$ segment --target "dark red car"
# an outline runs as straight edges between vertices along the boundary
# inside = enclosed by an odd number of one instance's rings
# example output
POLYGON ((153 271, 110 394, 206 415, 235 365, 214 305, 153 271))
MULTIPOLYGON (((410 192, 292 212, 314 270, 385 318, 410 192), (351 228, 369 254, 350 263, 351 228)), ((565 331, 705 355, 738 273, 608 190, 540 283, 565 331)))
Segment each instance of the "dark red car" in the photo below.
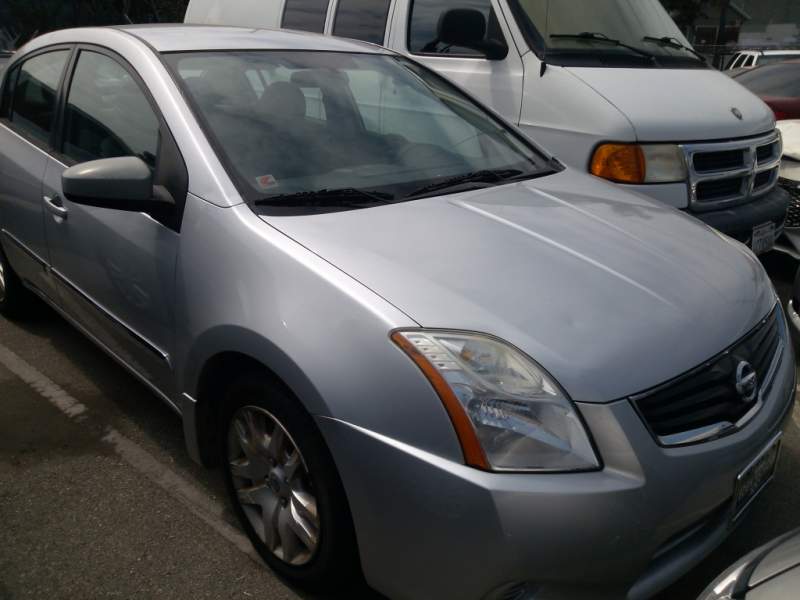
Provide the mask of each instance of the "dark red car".
POLYGON ((777 120, 800 119, 800 60, 793 60, 784 62, 764 65, 740 73, 734 76, 735 80, 760 97, 774 112, 777 120))

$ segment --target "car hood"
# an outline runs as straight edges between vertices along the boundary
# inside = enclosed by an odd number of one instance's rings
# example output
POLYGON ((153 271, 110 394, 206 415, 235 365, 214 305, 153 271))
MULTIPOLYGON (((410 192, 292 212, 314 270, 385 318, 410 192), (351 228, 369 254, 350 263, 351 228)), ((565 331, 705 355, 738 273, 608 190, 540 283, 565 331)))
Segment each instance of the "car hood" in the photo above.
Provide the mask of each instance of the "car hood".
POLYGON ((266 221, 368 287, 424 327, 461 329, 495 334, 522 349, 555 376, 574 399, 587 402, 606 402, 642 391, 686 371, 723 350, 752 328, 775 304, 774 292, 758 260, 745 248, 682 213, 586 175, 568 169, 557 175, 499 187, 360 210, 300 217, 261 217, 266 221))
POLYGON ((647 142, 670 141, 674 142, 705 141, 753 136, 770 131, 775 127, 773 112, 760 99, 735 81, 721 72, 708 69, 637 69, 568 67, 569 71, 593 89, 627 116, 635 130, 638 141, 647 142), (733 108, 738 109, 744 117, 740 120, 734 115, 733 108))

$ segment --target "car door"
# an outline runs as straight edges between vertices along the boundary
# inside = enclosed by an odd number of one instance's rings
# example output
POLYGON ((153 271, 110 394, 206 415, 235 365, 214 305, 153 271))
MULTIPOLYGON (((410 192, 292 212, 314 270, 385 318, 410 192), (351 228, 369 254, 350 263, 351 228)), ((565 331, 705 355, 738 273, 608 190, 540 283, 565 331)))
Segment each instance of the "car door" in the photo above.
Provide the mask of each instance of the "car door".
POLYGON ((392 18, 392 33, 389 37, 389 47, 412 56, 430 68, 444 75, 513 123, 519 123, 523 89, 523 62, 515 45, 497 0, 407 0, 398 3, 392 18), (476 22, 468 17, 482 17, 486 32, 484 40, 499 43, 509 49, 503 59, 489 60, 483 52, 475 49, 446 44, 439 40, 439 25, 445 15, 454 11, 461 12, 461 20, 466 22, 456 28, 465 29, 468 20, 471 27, 476 22))
POLYGON ((166 158, 164 148, 174 146, 171 136, 140 79, 120 57, 99 49, 82 47, 77 50, 65 88, 62 122, 57 143, 58 157, 48 162, 44 179, 44 193, 47 209, 46 230, 53 270, 64 310, 93 337, 146 381, 169 398, 173 390, 170 355, 173 346, 175 268, 179 238, 179 222, 162 222, 147 214, 102 208, 69 202, 62 193, 61 175, 68 166, 97 159, 136 155, 146 162, 157 175, 166 172, 165 162, 175 162, 173 152, 166 158))
POLYGON ((0 238, 4 252, 17 275, 29 286, 55 303, 57 294, 47 267, 49 262, 45 233, 42 191, 42 180, 46 168, 56 121, 58 92, 72 49, 66 46, 53 47, 29 56, 8 71, 3 90, 2 105, 0 109, 0 238))

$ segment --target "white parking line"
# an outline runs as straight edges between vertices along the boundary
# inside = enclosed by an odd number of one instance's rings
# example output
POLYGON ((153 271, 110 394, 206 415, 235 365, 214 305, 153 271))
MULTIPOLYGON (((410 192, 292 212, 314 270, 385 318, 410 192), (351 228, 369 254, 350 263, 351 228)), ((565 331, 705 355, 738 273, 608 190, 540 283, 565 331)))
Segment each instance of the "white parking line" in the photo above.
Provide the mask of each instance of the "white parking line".
MULTIPOLYGON (((180 501, 194 514, 201 519, 220 535, 259 564, 263 564, 247 537, 240 531, 224 520, 224 509, 222 505, 211 498, 198 487, 165 466, 146 450, 110 426, 101 440, 112 446, 116 453, 127 463, 170 495, 180 501)), ((0 363, 68 417, 76 422, 84 422, 88 417, 88 408, 70 395, 54 382, 12 351, 0 344, 0 363)))

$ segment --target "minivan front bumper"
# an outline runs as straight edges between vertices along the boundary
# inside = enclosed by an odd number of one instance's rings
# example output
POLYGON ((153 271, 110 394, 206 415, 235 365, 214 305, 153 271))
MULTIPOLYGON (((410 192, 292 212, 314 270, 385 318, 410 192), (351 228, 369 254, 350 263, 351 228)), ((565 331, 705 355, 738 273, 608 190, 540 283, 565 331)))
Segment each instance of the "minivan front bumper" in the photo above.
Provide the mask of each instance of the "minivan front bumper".
POLYGON ((782 230, 790 200, 789 194, 782 188, 778 186, 766 195, 748 203, 710 212, 688 212, 713 228, 745 244, 749 244, 754 227, 772 221, 775 225, 777 238, 782 230))
POLYGON ((497 590, 517 586, 521 598, 646 598, 669 584, 692 567, 722 541, 734 527, 732 500, 735 478, 782 429, 794 400, 794 365, 792 349, 786 344, 777 376, 763 409, 741 431, 706 443, 667 449, 657 444, 628 400, 602 404, 577 403, 605 464, 599 471, 567 474, 506 474, 482 472, 331 417, 316 418, 340 471, 354 519, 365 577, 371 586, 394 599, 491 599, 497 590))

